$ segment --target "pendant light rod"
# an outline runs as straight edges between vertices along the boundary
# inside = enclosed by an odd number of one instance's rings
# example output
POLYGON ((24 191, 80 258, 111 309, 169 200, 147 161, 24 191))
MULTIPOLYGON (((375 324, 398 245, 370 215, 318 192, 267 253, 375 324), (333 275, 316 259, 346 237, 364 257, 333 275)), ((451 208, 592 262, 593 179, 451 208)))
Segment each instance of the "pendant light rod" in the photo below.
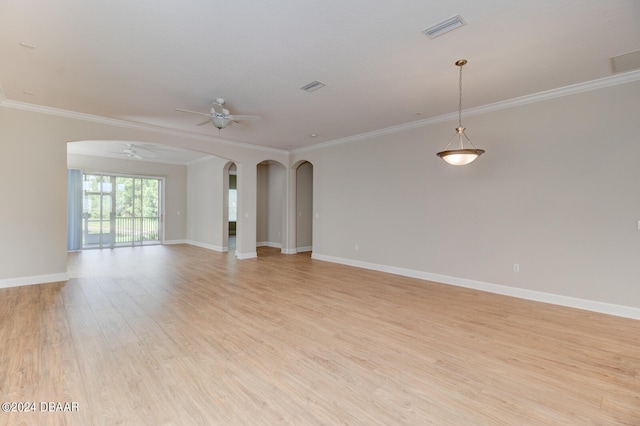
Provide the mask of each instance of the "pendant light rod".
POLYGON ((458 127, 462 128, 462 68, 466 63, 467 65, 467 61, 466 59, 462 59, 455 62, 455 65, 459 67, 459 97, 458 120, 458 127))

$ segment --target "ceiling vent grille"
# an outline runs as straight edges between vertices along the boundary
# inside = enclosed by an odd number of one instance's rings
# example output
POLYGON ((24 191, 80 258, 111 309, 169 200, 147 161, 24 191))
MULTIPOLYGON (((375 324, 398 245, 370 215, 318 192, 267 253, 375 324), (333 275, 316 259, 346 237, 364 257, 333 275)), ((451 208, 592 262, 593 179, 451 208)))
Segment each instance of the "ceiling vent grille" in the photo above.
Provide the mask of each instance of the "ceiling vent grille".
POLYGON ((424 30, 423 29, 423 33, 432 39, 465 25, 466 23, 460 15, 457 15, 453 17, 441 22, 434 25, 424 30))
POLYGON ((318 81, 314 81, 302 87, 300 88, 308 92, 312 92, 326 86, 326 84, 322 82, 318 81))

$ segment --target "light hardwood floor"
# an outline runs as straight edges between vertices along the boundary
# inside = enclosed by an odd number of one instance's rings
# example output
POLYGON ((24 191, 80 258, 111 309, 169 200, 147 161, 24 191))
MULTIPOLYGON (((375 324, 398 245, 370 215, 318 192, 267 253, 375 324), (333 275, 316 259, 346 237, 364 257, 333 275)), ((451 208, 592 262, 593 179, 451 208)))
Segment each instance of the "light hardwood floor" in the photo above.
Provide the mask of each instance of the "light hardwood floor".
POLYGON ((26 424, 239 425, 379 425, 640 425, 640 322, 312 260, 308 254, 282 255, 275 249, 259 248, 259 259, 237 261, 232 255, 184 245, 89 251, 69 255, 70 282, 0 289, 0 401, 39 402, 78 402, 79 412, 0 413, 0 425, 26 424))

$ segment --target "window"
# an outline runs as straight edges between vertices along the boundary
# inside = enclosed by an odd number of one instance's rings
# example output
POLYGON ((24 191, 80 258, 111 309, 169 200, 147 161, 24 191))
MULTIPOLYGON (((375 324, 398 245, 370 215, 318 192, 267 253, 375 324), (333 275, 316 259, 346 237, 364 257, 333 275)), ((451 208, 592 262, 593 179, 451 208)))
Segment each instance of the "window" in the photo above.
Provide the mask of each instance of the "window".
POLYGON ((160 243, 161 231, 161 178, 124 176, 107 174, 85 174, 83 184, 84 193, 83 214, 83 248, 96 248, 160 243))

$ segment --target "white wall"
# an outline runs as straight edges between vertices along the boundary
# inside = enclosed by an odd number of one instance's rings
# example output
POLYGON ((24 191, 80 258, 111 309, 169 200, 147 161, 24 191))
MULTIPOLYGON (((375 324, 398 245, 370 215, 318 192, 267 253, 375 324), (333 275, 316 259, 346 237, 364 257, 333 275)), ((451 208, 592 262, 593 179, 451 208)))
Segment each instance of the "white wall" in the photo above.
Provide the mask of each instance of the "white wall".
POLYGON ((134 160, 98 157, 74 154, 67 154, 67 167, 89 171, 109 172, 160 177, 164 177, 164 236, 166 242, 183 241, 187 239, 187 166, 134 160))
POLYGON ((212 157, 206 160, 190 164, 188 170, 188 240, 193 244, 223 252, 227 248, 223 240, 224 235, 225 217, 223 210, 225 206, 224 197, 229 195, 223 190, 223 181, 225 172, 224 168, 228 161, 217 157, 212 157))
POLYGON ((452 167, 434 155, 448 142, 457 123, 451 122, 303 151, 292 156, 292 164, 305 158, 314 164, 314 210, 320 217, 314 220, 314 257, 377 268, 389 266, 405 273, 461 284, 496 284, 510 288, 640 308, 640 233, 636 227, 640 216, 640 167, 636 164, 640 154, 640 119, 640 81, 468 117, 463 121, 473 142, 488 152, 469 167, 452 167), (513 263, 520 264, 520 273, 513 272, 513 263))
POLYGON ((269 192, 268 215, 269 221, 267 229, 267 240, 272 246, 281 248, 283 239, 282 233, 283 229, 284 199, 286 173, 284 168, 281 164, 272 163, 269 167, 269 192))
POLYGON ((60 137, 60 128, 55 125, 55 118, 43 115, 29 116, 22 111, 0 108, 0 196, 2 207, 0 211, 0 287, 35 282, 66 280, 66 141, 60 137))
POLYGON ((257 198, 256 203, 257 207, 256 228, 256 243, 259 245, 266 245, 267 241, 269 219, 268 214, 269 190, 269 166, 266 164, 257 164, 257 198))

